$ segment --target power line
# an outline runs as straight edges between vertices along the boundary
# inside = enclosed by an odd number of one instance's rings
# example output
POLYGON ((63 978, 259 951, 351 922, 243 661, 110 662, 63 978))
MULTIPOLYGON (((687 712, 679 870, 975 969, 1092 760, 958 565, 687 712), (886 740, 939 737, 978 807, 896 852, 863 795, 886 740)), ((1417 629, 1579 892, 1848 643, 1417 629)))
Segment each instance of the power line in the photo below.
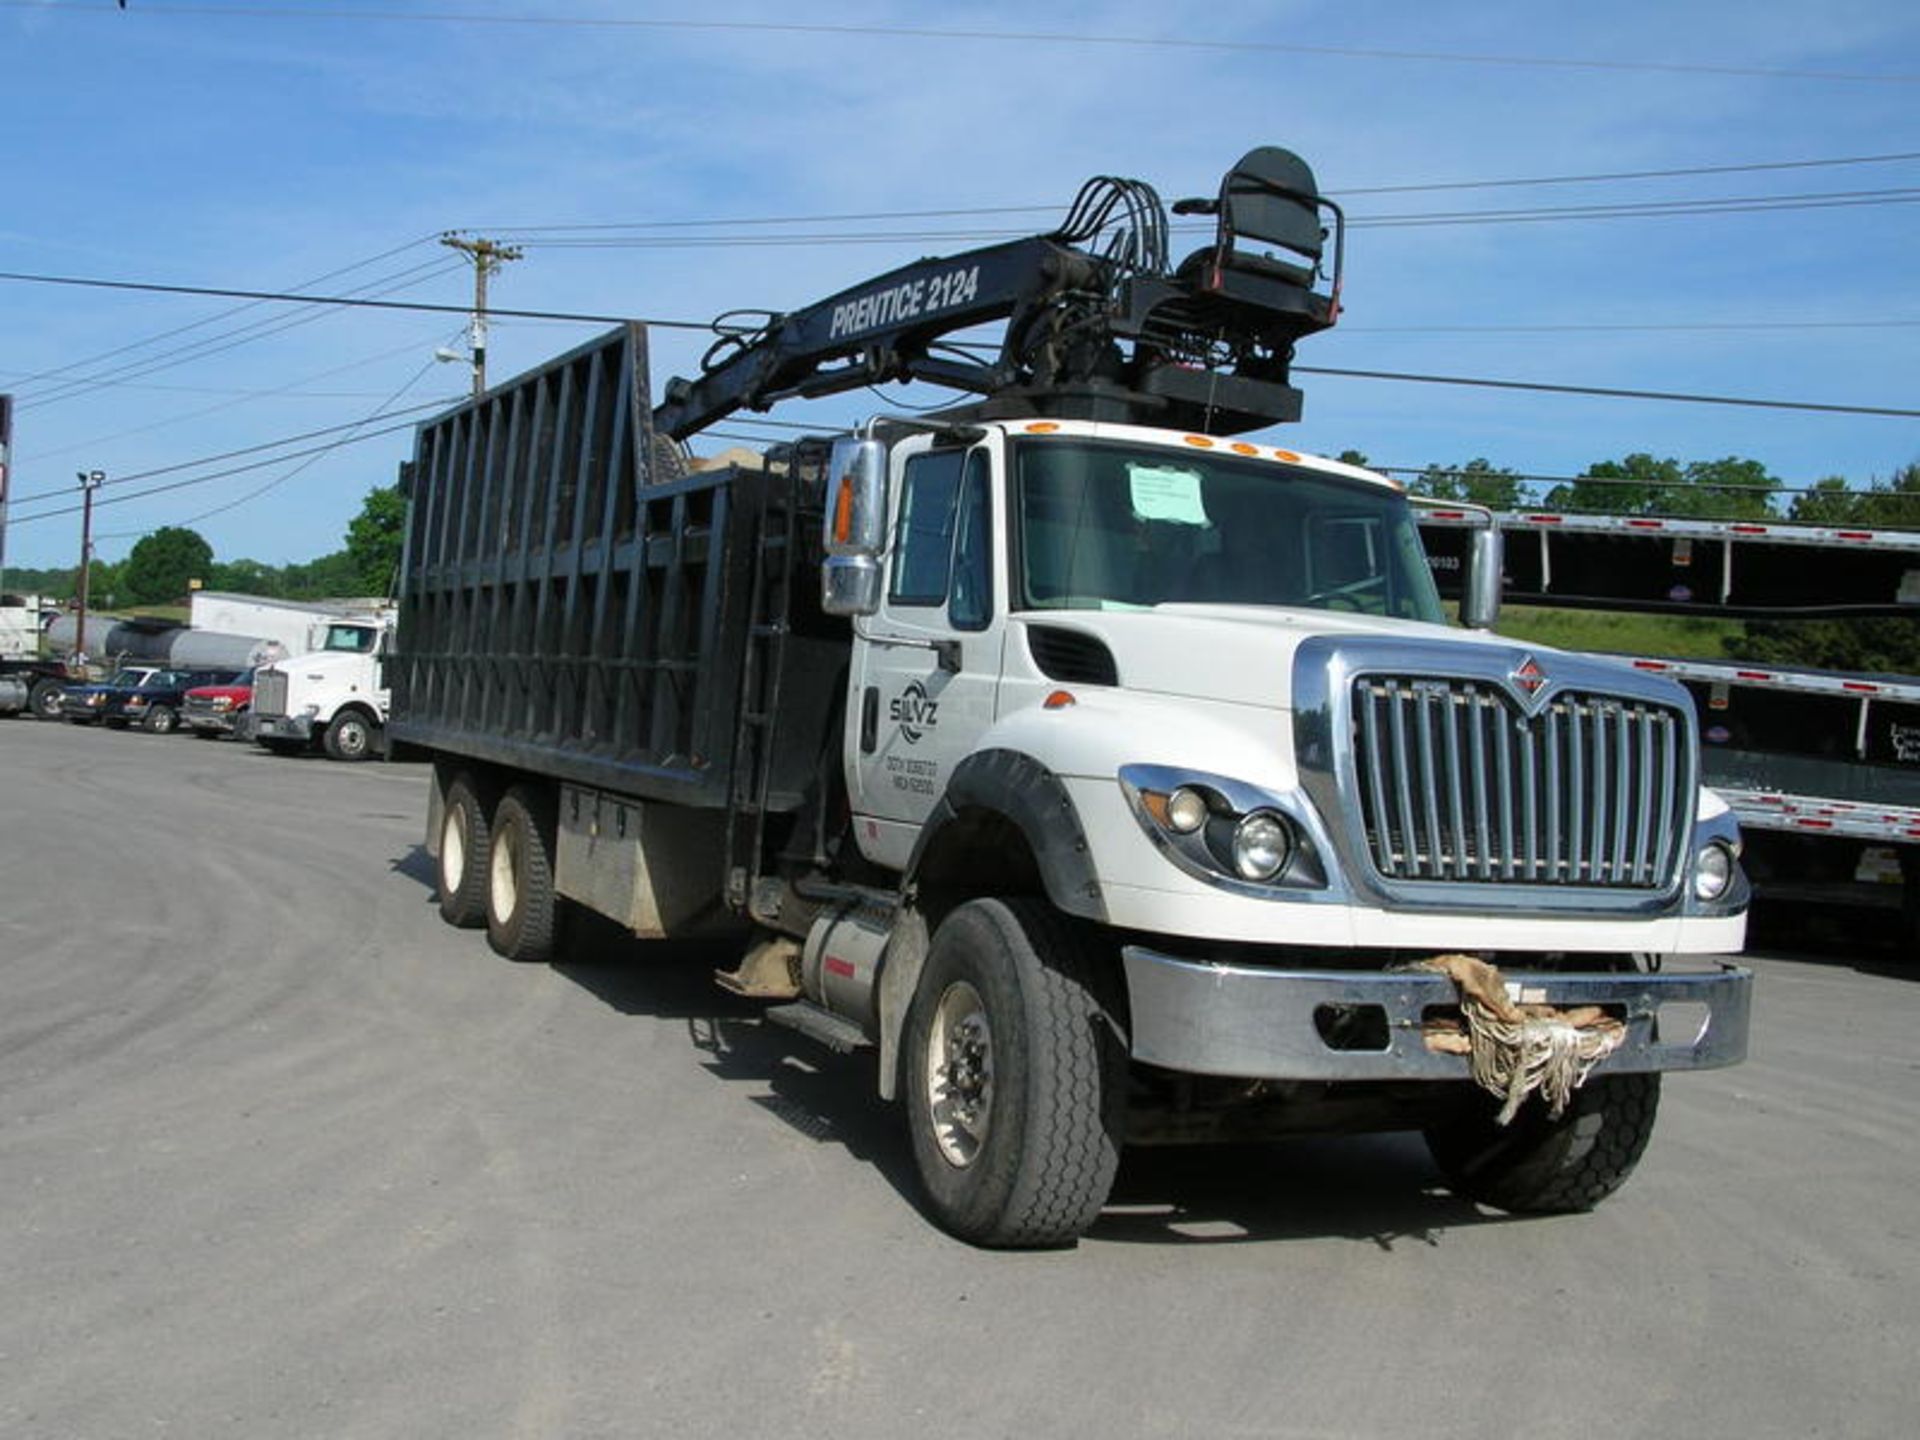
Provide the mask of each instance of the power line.
MULTIPOLYGON (((59 377, 73 370, 155 344, 243 312, 262 302, 249 302, 201 318, 72 362, 50 371, 9 377, 8 383, 18 391, 20 386, 59 377)), ((429 237, 421 237, 345 266, 337 268, 291 287, 295 291, 303 290, 364 268, 425 243, 429 237)))
MULTIPOLYGON (((177 523, 192 525, 237 508, 270 492, 309 469, 344 444, 352 443, 354 436, 350 431, 343 439, 303 460, 275 478, 239 497, 185 519, 177 523)), ((362 421, 362 426, 382 417, 402 396, 440 363, 437 359, 431 358, 362 421)), ((115 533, 104 538, 126 538, 130 535, 145 535, 148 531, 115 533)))
MULTIPOLYGON (((672 31, 1000 43, 1061 45, 1239 54, 1282 54, 1491 67, 1743 77, 1857 83, 1910 84, 1920 80, 1920 74, 1538 56, 1305 44, 1241 39, 1208 39, 1185 36, 1151 36, 848 24, 509 14, 496 12, 339 10, 308 5, 284 8, 255 5, 170 4, 163 10, 142 13, 193 16, 552 28, 672 31)), ((44 0, 0 0, 0 7, 45 10, 44 0)))
MULTIPOLYGON (((155 478, 281 448, 307 440, 354 430, 366 423, 373 416, 364 416, 352 421, 319 428, 279 439, 196 459, 140 471, 114 475, 103 483, 104 488, 155 478)), ((30 503, 64 496, 69 493, 70 487, 15 496, 13 503, 30 503)), ((457 403, 457 398, 435 400, 404 408, 394 414, 412 414, 457 403)), ((258 465, 270 465, 295 456, 275 456, 262 461, 258 465)))
MULTIPOLYGON (((1619 182, 1629 180, 1680 178, 1896 163, 1920 160, 1920 151, 1643 170, 1335 188, 1326 192, 1331 198, 1443 191, 1619 182)), ((766 227, 802 224, 844 224, 907 220, 964 218, 1019 214, 1052 214, 1061 210, 1057 201, 1052 203, 813 214, 514 226, 498 224, 476 227, 529 238, 550 234, 588 231, 697 229, 715 227, 766 227)))
MULTIPOLYGON (((348 296, 317 296, 225 287, 196 286, 0 271, 0 280, 121 291, 261 300, 352 308, 464 315, 470 314, 469 306, 383 300, 348 296)), ((624 324, 629 317, 586 313, 491 308, 490 316, 600 324, 624 324)), ((658 320, 648 322, 656 328, 710 331, 709 322, 658 320)))
MULTIPOLYGON (((55 386, 52 392, 30 396, 21 408, 28 409, 59 403, 94 391, 123 378, 140 378, 192 361, 200 360, 328 318, 335 311, 306 295, 290 294, 287 298, 298 307, 290 314, 269 315, 234 329, 97 374, 74 377, 55 386)), ((460 268, 460 262, 437 256, 432 260, 363 284, 345 293, 352 297, 371 290, 377 295, 388 295, 424 284, 460 268)))
MULTIPOLYGON (((309 398, 354 399, 376 398, 378 391, 370 395, 339 392, 324 394, 295 391, 292 387, 351 371, 355 371, 408 352, 418 353, 427 341, 415 338, 401 345, 289 381, 286 386, 273 389, 238 392, 238 397, 194 411, 169 414, 165 419, 73 442, 54 450, 41 451, 21 458, 21 463, 33 463, 200 419, 254 400, 274 398, 309 398)), ((101 385, 191 393, 223 393, 219 392, 193 392, 186 387, 140 386, 132 382, 103 381, 101 385)))
MULTIPOLYGON (((1620 201, 1588 205, 1544 206, 1504 209, 1425 211, 1348 216, 1346 223, 1350 229, 1435 227, 1561 220, 1568 221, 1759 213, 1910 204, 1920 200, 1920 187, 1893 187, 1879 190, 1815 192, 1768 196, 1702 197, 1663 201, 1620 201)), ((735 235, 723 233, 627 234, 605 232, 651 228, 679 230, 681 222, 658 222, 658 226, 535 227, 503 230, 521 246, 548 249, 671 249, 772 248, 828 245, 998 241, 1028 234, 1026 229, 1009 226, 872 231, 846 231, 735 235), (578 229, 602 232, 578 235, 578 229)), ((1215 227, 1205 224, 1175 224, 1169 233, 1211 237, 1215 227)), ((797 222, 774 219, 752 219, 738 222, 713 222, 761 228, 797 222)), ((959 213, 1007 213, 999 211, 972 212, 902 212, 898 218, 959 213)))
MULTIPOLYGON (((415 421, 408 421, 332 442, 314 449, 275 457, 219 472, 95 501, 96 506, 128 502, 191 487, 277 464, 309 454, 324 454, 355 444, 414 428, 415 421)), ((14 524, 27 523, 78 513, 82 507, 76 504, 12 519, 14 524)), ((453 400, 441 400, 395 413, 408 413, 413 410, 435 408, 457 402, 453 400)))
POLYGON ((1920 409, 1850 405, 1609 387, 1565 385, 1553 383, 1294 365, 1293 373, 1340 377, 1409 382, 1605 398, 1621 398, 1754 408, 1785 411, 1920 419, 1920 409))
MULTIPOLYGON (((1920 418, 1920 410, 1894 407, 1866 406, 1575 385, 1382 371, 1294 366, 1297 373, 1562 394, 1736 406, 1798 412, 1920 418)), ((9 272, 0 272, 0 280, 133 291, 292 300, 306 303, 433 313, 468 314, 465 308, 421 302, 404 302, 335 297, 286 296, 263 292, 9 272)), ((580 313, 500 309, 492 314, 517 318, 576 321, 582 323, 609 324, 642 323, 652 328, 712 333, 712 323, 640 317, 620 317, 580 313)))

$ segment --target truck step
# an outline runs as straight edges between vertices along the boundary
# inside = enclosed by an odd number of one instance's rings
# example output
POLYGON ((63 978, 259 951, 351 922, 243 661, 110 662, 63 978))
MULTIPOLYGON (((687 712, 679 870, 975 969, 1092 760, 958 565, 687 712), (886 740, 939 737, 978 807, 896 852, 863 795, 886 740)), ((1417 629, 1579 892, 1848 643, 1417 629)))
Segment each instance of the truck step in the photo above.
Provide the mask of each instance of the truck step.
POLYGON ((831 1013, 809 1002, 800 1001, 770 1008, 764 1012, 769 1021, 797 1031, 839 1053, 849 1053, 870 1044, 861 1029, 851 1021, 831 1013))

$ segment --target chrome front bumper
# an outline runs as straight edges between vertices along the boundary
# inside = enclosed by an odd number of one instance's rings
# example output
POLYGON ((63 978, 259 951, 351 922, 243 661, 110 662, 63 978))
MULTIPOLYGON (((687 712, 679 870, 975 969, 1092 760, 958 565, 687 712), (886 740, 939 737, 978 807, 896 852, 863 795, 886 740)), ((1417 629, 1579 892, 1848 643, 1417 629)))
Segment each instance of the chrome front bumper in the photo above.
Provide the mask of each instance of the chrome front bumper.
POLYGON ((253 739, 283 739, 310 742, 313 734, 312 718, 304 713, 291 716, 255 716, 253 739))
MULTIPOLYGON (((1467 1080, 1467 1058, 1427 1049, 1422 1028, 1428 1010, 1457 1007, 1458 993, 1443 975, 1420 972, 1281 970, 1186 961, 1134 945, 1122 949, 1130 996, 1133 1058, 1178 1072, 1277 1080, 1467 1080), (1345 1013, 1357 1007, 1375 1007, 1385 1018, 1386 1044, 1380 1048, 1334 1048, 1317 1022, 1322 1013, 1345 1013)), ((1559 1006, 1600 1005, 1619 1008, 1626 1020, 1627 1038, 1594 1074, 1713 1068, 1735 1064, 1746 1057, 1753 972, 1730 963, 1712 971, 1605 974, 1515 972, 1503 974, 1521 1001, 1559 1006), (1685 1007, 1671 1011, 1661 1036, 1655 1022, 1664 1007, 1685 1007)))

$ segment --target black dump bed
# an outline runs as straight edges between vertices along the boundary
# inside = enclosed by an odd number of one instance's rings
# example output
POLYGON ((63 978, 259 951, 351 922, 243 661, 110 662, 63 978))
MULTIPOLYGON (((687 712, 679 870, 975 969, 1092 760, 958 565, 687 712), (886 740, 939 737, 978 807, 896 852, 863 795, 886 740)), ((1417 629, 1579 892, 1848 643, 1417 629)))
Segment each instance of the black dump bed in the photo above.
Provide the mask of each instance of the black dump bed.
POLYGON ((818 774, 845 668, 845 623, 823 620, 804 550, 817 531, 818 495, 797 464, 770 470, 728 468, 663 479, 681 466, 650 425, 645 327, 629 324, 422 425, 406 480, 410 503, 392 691, 391 733, 396 742, 650 799, 714 808, 750 800, 776 811, 796 808, 818 774))

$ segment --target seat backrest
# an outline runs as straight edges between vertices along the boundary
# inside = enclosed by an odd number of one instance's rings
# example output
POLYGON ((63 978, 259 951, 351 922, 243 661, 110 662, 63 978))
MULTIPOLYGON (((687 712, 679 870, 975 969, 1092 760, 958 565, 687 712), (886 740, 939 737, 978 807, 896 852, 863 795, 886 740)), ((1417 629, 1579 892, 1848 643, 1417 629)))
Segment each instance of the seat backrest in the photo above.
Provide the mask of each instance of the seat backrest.
POLYGON ((1224 177, 1219 206, 1220 241, 1223 257, 1261 244, 1276 246, 1307 262, 1309 271, 1317 265, 1322 254, 1323 236, 1316 183, 1309 165, 1291 152, 1279 147, 1261 147, 1249 152, 1224 177))

